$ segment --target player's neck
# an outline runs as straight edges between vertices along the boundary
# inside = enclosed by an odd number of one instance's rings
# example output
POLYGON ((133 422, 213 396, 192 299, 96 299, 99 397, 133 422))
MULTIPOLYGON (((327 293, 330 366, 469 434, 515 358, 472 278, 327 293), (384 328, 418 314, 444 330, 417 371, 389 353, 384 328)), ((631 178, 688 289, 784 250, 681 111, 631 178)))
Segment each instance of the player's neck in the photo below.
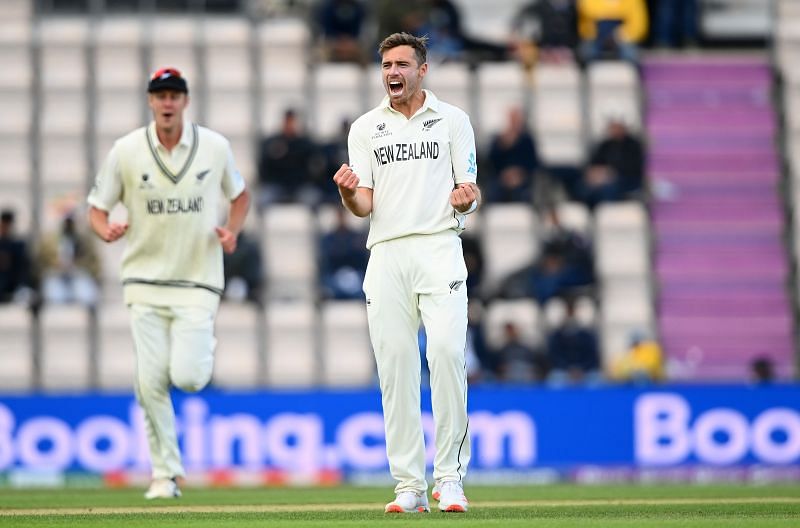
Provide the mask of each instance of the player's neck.
POLYGON ((183 129, 183 125, 181 124, 176 126, 167 128, 162 128, 156 127, 156 133, 159 141, 164 148, 171 152, 180 141, 183 129))
POLYGON ((403 114, 409 120, 424 104, 426 96, 424 91, 420 90, 405 101, 401 103, 396 103, 392 102, 391 105, 393 109, 403 114))

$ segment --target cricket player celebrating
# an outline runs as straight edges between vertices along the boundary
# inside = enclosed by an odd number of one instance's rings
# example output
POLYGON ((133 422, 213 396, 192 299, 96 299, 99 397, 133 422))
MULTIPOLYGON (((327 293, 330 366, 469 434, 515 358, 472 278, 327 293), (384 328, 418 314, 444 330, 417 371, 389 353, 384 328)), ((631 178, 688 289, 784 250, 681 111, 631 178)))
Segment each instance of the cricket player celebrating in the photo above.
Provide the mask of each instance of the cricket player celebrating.
POLYGON ((175 419, 169 390, 171 385, 190 392, 201 390, 211 378, 215 345, 214 320, 224 286, 222 252, 233 253, 249 206, 249 193, 235 165, 229 141, 217 133, 184 120, 183 115, 189 101, 187 83, 178 70, 167 67, 154 73, 148 85, 148 101, 154 121, 117 140, 101 168, 88 198, 90 223, 97 235, 109 244, 125 236, 127 244, 122 261, 122 278, 125 302, 129 308, 136 355, 135 394, 144 414, 152 467, 152 483, 145 495, 146 499, 180 497, 179 479, 184 476, 176 434, 175 419), (128 212, 127 223, 109 222, 109 212, 121 200, 128 212), (222 198, 231 202, 225 226, 216 226, 222 198))
POLYGON ((370 215, 370 228, 367 245, 371 254, 364 282, 370 335, 377 363, 384 412, 387 452, 392 476, 397 480, 396 499, 385 506, 386 513, 429 512, 425 474, 425 450, 420 407, 420 358, 417 336, 420 317, 427 331, 427 351, 436 435, 436 454, 434 462, 434 498, 438 497, 440 511, 463 512, 469 507, 461 486, 470 457, 465 356, 467 317, 466 269, 459 234, 463 229, 466 215, 476 210, 481 200, 477 180, 474 132, 464 111, 437 99, 434 94, 421 86, 428 69, 426 39, 399 32, 387 37, 379 46, 382 62, 382 79, 387 95, 380 105, 354 121, 348 137, 349 165, 342 165, 334 177, 345 207, 360 218, 370 215))

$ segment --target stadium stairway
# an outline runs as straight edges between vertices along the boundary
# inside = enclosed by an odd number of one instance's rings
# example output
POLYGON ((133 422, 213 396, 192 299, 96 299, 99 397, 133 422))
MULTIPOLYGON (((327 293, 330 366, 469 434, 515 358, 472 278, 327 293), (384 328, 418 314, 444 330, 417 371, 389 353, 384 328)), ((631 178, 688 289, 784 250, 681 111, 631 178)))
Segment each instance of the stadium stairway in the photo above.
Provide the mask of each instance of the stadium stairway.
POLYGON ((782 240, 784 217, 778 190, 780 167, 776 145, 776 120, 771 101, 771 77, 768 61, 759 57, 661 57, 648 59, 643 70, 647 104, 646 130, 650 140, 649 173, 656 189, 652 210, 655 239, 654 254, 655 274, 659 289, 658 322, 662 342, 676 378, 711 380, 747 380, 750 376, 750 362, 758 356, 770 357, 780 378, 791 377, 793 369, 793 322, 787 286, 789 260, 782 240))

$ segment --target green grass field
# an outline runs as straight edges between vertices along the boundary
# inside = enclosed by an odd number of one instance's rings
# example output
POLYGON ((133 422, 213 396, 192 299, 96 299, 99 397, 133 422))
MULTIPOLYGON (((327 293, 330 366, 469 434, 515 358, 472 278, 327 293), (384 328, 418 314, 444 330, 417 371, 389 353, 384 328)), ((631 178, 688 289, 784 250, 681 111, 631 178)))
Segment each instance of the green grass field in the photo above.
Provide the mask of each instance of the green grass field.
POLYGON ((386 488, 331 487, 325 488, 186 489, 183 498, 175 501, 147 502, 142 497, 142 489, 118 489, 0 490, 0 527, 141 527, 154 528, 188 526, 193 528, 218 527, 367 527, 371 528, 451 524, 470 527, 497 526, 550 528, 571 526, 592 527, 800 527, 800 485, 757 486, 753 485, 617 485, 587 486, 557 485, 540 486, 467 487, 471 508, 466 514, 443 514, 432 504, 432 514, 384 515, 382 506, 392 498, 391 490, 386 488))

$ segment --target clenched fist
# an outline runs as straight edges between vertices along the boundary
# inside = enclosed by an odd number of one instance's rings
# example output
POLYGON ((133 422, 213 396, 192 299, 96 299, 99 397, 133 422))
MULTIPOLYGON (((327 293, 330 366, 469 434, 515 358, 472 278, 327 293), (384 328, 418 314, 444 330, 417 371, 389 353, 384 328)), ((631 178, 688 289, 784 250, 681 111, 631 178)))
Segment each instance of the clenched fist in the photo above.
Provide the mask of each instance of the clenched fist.
POLYGON ((359 179, 358 177, 347 164, 343 164, 335 174, 333 178, 334 183, 336 184, 342 197, 345 198, 354 196, 359 183, 359 179))
POLYGON ((477 186, 473 183, 463 183, 457 185, 451 193, 450 198, 450 203, 453 208, 460 213, 463 213, 469 210, 473 202, 478 198, 479 192, 477 186))

